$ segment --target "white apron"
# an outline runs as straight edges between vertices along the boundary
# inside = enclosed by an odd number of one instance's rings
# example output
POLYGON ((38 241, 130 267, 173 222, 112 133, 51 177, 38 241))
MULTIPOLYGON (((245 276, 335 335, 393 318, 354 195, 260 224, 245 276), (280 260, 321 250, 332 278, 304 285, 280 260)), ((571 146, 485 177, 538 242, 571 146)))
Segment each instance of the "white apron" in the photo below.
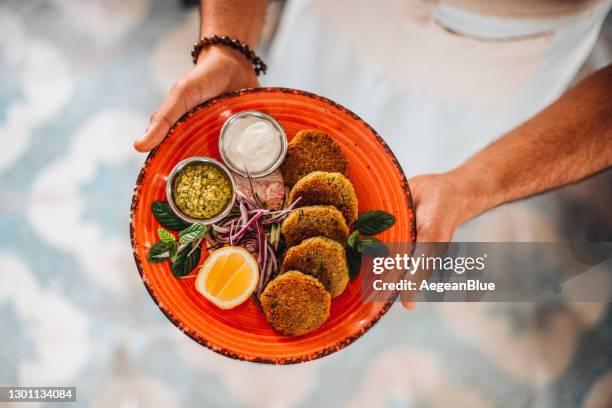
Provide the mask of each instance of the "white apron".
POLYGON ((566 90, 592 48, 610 5, 610 1, 462 0, 447 1, 391 0, 295 0, 288 3, 268 56, 270 69, 264 80, 265 85, 290 87, 306 90, 331 98, 355 112, 375 128, 392 148, 408 177, 423 173, 445 171, 459 164, 494 139, 518 125, 555 100, 566 90))

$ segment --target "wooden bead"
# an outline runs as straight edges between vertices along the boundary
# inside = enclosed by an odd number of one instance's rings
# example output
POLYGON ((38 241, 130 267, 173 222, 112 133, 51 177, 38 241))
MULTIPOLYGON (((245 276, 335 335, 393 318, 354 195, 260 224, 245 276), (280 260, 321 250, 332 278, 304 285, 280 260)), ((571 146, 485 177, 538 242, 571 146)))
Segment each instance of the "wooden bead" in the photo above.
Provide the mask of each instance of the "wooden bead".
POLYGON ((202 50, 212 45, 222 45, 227 46, 238 51, 246 57, 253 65, 253 69, 258 77, 261 73, 265 74, 268 66, 262 61, 248 45, 242 44, 239 40, 225 36, 221 37, 215 34, 209 37, 204 37, 194 44, 191 54, 194 64, 196 64, 199 55, 202 50))

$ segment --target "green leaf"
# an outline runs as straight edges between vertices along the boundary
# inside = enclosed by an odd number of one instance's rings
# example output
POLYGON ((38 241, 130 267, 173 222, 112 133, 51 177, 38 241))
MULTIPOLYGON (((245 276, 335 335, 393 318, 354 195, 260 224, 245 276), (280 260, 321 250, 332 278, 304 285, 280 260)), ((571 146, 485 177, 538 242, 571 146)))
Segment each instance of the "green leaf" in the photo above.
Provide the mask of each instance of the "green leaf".
POLYGON ((365 236, 357 242, 357 251, 366 255, 374 257, 385 257, 389 255, 389 250, 385 243, 381 241, 376 238, 368 236, 365 236))
POLYGON ((162 241, 158 241, 150 248, 147 257, 148 261, 152 263, 159 263, 167 261, 170 255, 166 254, 163 256, 157 256, 168 252, 168 245, 162 241))
POLYGON ((350 279, 354 279, 358 277, 360 273, 361 261, 361 255, 353 248, 350 246, 346 248, 346 256, 347 262, 349 269, 349 275, 350 279))
POLYGON ((171 209, 167 201, 156 201, 151 204, 151 209, 157 221, 164 227, 170 230, 175 231, 179 231, 183 230, 191 225, 185 222, 178 217, 171 209))
POLYGON ((394 216, 382 210, 372 210, 360 214, 357 221, 354 223, 354 227, 361 233, 365 235, 375 235, 380 233, 391 227, 395 222, 396 220, 394 216))
POLYGON ((200 223, 195 223, 179 233, 179 240, 181 244, 188 244, 197 241, 204 236, 207 230, 206 226, 200 223))
POLYGON ((177 258, 178 250, 178 245, 176 241, 172 241, 171 243, 168 243, 168 250, 170 258, 172 262, 176 262, 177 258))
POLYGON ((174 235, 168 231, 162 228, 158 228, 157 232, 158 232, 159 239, 163 242, 167 243, 171 243, 176 241, 176 239, 174 235))
POLYGON ((176 277, 180 277, 188 275, 197 265, 200 259, 201 251, 199 246, 194 249, 190 244, 182 251, 178 255, 176 261, 172 263, 171 268, 172 274, 176 277))
POLYGON ((347 240, 347 245, 352 248, 356 248, 357 238, 358 240, 359 230, 358 232, 357 230, 352 233, 349 236, 347 240))

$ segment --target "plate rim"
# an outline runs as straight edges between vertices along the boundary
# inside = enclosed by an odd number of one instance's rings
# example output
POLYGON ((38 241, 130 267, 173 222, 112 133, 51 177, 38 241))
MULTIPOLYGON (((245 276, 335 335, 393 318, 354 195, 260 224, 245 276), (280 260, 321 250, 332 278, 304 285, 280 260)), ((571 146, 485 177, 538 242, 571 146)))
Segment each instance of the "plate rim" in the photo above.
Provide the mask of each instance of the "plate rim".
POLYGON ((348 346, 361 337, 377 323, 388 311, 397 299, 400 292, 396 292, 392 299, 386 301, 383 307, 367 324, 362 326, 358 331, 321 350, 312 353, 291 357, 270 358, 258 356, 252 359, 245 358, 239 354, 226 348, 213 345, 205 338, 197 333, 186 329, 183 324, 162 306, 143 276, 142 261, 136 250, 134 221, 135 211, 140 199, 139 192, 150 162, 155 156, 160 148, 177 127, 198 111, 213 105, 225 99, 256 93, 268 93, 279 92, 298 95, 322 101, 344 112, 367 128, 369 132, 375 136, 377 141, 389 155, 394 165, 400 172, 402 188, 407 204, 413 215, 411 225, 412 231, 411 242, 416 242, 417 236, 416 214, 408 181, 404 172, 397 158, 385 141, 367 122, 349 109, 330 99, 307 91, 283 87, 257 87, 255 88, 246 88, 224 93, 199 104, 184 114, 172 125, 161 143, 148 154, 138 174, 133 192, 130 210, 130 241, 135 262, 142 282, 151 298, 159 309, 174 326, 195 342, 217 353, 233 359, 249 362, 276 365, 285 365, 296 364, 315 360, 327 356, 348 346))

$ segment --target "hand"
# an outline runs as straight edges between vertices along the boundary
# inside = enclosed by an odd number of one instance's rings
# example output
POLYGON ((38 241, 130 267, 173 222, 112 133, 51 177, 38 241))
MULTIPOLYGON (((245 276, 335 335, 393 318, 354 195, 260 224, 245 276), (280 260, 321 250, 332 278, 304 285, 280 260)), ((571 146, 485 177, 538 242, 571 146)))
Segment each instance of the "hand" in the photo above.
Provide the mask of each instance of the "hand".
MULTIPOLYGON (((415 252, 423 253, 427 256, 436 256, 441 254, 429 253, 435 249, 438 253, 441 249, 425 244, 432 242, 450 242, 456 229, 465 221, 466 198, 468 193, 462 190, 456 178, 449 173, 443 174, 431 174, 418 176, 409 180, 412 197, 416 212, 417 236, 417 244, 415 252)), ((402 304, 408 309, 415 308, 413 296, 406 292, 402 292, 402 304)), ((429 277, 430 271, 420 270, 410 278, 416 282, 429 277)))
POLYGON ((417 233, 417 242, 450 242, 456 229, 465 221, 466 205, 465 200, 468 192, 461 189, 459 184, 449 172, 444 174, 430 174, 417 176, 409 180, 413 201, 416 211, 417 233))
POLYGON ((202 52, 194 69, 172 87, 168 95, 150 119, 149 123, 144 135, 134 143, 134 147, 137 151, 144 152, 151 150, 161 143, 172 125, 184 114, 199 104, 224 92, 251 87, 258 87, 259 83, 249 61, 235 50, 214 46, 202 52))

